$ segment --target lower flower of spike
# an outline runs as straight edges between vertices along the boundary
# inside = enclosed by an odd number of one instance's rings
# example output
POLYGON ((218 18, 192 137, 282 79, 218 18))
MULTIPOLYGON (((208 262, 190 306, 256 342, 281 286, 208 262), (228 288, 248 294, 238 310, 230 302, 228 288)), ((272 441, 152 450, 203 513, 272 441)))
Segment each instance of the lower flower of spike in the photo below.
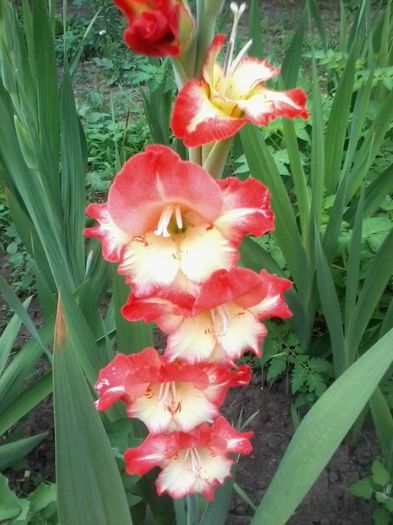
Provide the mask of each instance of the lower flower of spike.
POLYGON ((260 356, 260 345, 267 332, 266 328, 260 321, 271 317, 286 318, 292 315, 285 302, 283 295, 291 286, 291 282, 262 270, 260 274, 246 269, 236 268, 229 271, 221 270, 214 272, 208 280, 201 285, 193 301, 187 300, 181 294, 174 294, 163 297, 137 297, 132 294, 121 312, 128 321, 144 320, 150 322, 155 321, 164 332, 168 334, 166 354, 170 360, 182 359, 190 363, 197 363, 209 360, 225 363, 231 363, 249 349, 260 356))
POLYGON ((114 404, 118 399, 126 403, 128 416, 138 418, 143 421, 152 433, 176 430, 188 431, 205 421, 212 421, 218 414, 218 409, 224 399, 229 388, 236 386, 246 386, 249 382, 251 374, 249 367, 243 365, 235 370, 227 367, 208 363, 192 365, 179 361, 169 363, 167 359, 159 355, 154 348, 147 348, 137 354, 127 355, 119 354, 100 373, 96 387, 99 397, 95 406, 100 410, 105 410, 114 404))
POLYGON ((142 475, 158 465, 162 470, 156 481, 156 487, 159 495, 166 492, 174 498, 180 498, 188 494, 199 493, 212 501, 216 489, 230 475, 231 465, 235 461, 228 456, 232 453, 240 453, 247 454, 251 453, 252 449, 249 439, 253 436, 253 432, 239 432, 232 427, 223 416, 219 416, 210 426, 204 423, 188 433, 180 432, 165 433, 156 435, 149 434, 140 446, 135 448, 126 450, 124 456, 127 473, 142 475))

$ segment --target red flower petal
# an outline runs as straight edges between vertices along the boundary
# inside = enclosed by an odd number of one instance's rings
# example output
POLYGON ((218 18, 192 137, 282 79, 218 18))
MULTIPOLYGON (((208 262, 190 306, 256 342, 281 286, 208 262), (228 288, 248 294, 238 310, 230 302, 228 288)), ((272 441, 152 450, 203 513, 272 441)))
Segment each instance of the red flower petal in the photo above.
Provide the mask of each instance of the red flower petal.
POLYGON ((292 313, 285 301, 283 294, 292 287, 291 281, 279 277, 264 270, 261 270, 260 274, 263 291, 263 298, 259 303, 249 308, 260 319, 267 319, 272 317, 285 318, 291 317, 292 313))
POLYGON ((95 387, 99 395, 96 405, 97 410, 105 410, 114 404, 117 400, 122 399, 125 403, 129 403, 144 394, 146 388, 146 384, 158 381, 159 367, 161 363, 159 356, 154 348, 146 348, 140 353, 129 355, 119 354, 104 368, 100 371, 98 380, 95 387), (133 378, 129 381, 130 376, 133 378))
POLYGON ((138 297, 132 294, 128 298, 127 304, 122 307, 122 315, 129 321, 138 321, 142 320, 148 323, 153 322, 160 323, 160 318, 169 316, 173 317, 189 315, 192 310, 192 306, 194 301, 194 296, 180 292, 176 292, 169 288, 166 293, 158 294, 157 298, 156 296, 138 297))
POLYGON ((225 418, 221 416, 215 420, 211 428, 211 440, 212 442, 217 435, 220 439, 224 439, 226 443, 226 448, 227 452, 235 452, 245 454, 250 454, 252 451, 252 446, 249 440, 253 437, 254 433, 252 431, 244 432, 239 432, 229 424, 225 418))
POLYGON ((182 88, 174 102, 173 111, 171 119, 171 125, 173 132, 177 138, 181 138, 187 147, 197 147, 211 142, 223 140, 232 136, 248 121, 246 119, 230 117, 216 106, 212 104, 209 98, 210 90, 209 84, 204 80, 189 80, 182 88))
POLYGON ((147 147, 145 151, 130 158, 116 177, 109 191, 108 204, 108 209, 112 218, 118 226, 132 236, 142 235, 147 232, 155 230, 162 212, 168 205, 175 204, 186 210, 192 210, 207 222, 213 221, 219 213, 222 207, 222 200, 219 188, 216 183, 203 168, 193 163, 181 160, 179 156, 166 146, 156 145, 147 147))
POLYGON ((213 273, 207 281, 201 285, 199 293, 195 301, 193 311, 195 316, 205 311, 227 303, 237 303, 244 307, 252 306, 257 304, 261 301, 265 294, 265 288, 259 275, 249 269, 235 268, 229 271, 223 270, 219 270, 213 273))
POLYGON ((224 206, 224 210, 221 216, 215 221, 215 225, 229 238, 234 242, 239 242, 246 235, 250 234, 256 236, 260 236, 270 231, 274 231, 274 214, 270 207, 270 196, 268 188, 254 178, 249 178, 244 181, 239 180, 235 177, 230 177, 223 180, 217 181, 222 191, 224 206))
POLYGON ((126 244, 130 239, 128 235, 117 226, 113 221, 107 209, 107 204, 89 204, 86 209, 86 214, 90 217, 98 221, 98 225, 89 228, 85 228, 84 235, 88 237, 93 237, 99 239, 102 244, 102 252, 104 259, 110 262, 119 262, 126 244))

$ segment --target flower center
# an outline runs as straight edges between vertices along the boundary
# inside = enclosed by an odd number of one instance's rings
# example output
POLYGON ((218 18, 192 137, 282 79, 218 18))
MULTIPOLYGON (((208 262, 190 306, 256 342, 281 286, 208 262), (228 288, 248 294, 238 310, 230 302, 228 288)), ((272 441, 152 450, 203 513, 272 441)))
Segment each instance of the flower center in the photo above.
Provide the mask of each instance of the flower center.
POLYGON ((201 469, 201 459, 198 451, 197 448, 188 448, 185 455, 185 460, 191 459, 190 460, 192 472, 193 475, 197 475, 200 473, 201 469))
POLYGON ((158 403, 163 406, 173 415, 174 415, 181 411, 181 401, 178 400, 178 395, 176 386, 176 382, 167 382, 165 383, 161 383, 158 395, 158 403))
POLYGON ((234 74, 238 66, 252 44, 252 40, 248 41, 235 58, 234 59, 234 55, 238 25, 241 17, 246 9, 246 4, 242 3, 239 7, 235 2, 231 2, 230 7, 234 16, 234 20, 229 41, 224 63, 224 67, 223 70, 225 78, 229 77, 234 74))
POLYGON ((209 311, 210 312, 215 336, 219 339, 225 336, 229 330, 230 322, 230 315, 226 306, 225 305, 221 305, 209 311))
POLYGON ((157 229, 153 233, 158 236, 162 236, 167 238, 172 235, 168 229, 172 221, 174 227, 177 231, 181 231, 184 225, 182 218, 181 209, 179 205, 169 204, 162 212, 160 218, 157 225, 157 229))

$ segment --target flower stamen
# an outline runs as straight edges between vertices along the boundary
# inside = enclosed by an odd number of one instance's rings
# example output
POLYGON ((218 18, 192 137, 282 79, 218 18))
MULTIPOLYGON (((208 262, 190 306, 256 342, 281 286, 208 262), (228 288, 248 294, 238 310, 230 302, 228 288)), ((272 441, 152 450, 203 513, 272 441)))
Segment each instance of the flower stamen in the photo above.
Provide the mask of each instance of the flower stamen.
POLYGON ((214 330, 215 335, 219 338, 225 336, 229 330, 230 320, 230 316, 225 305, 221 305, 216 308, 211 310, 210 309, 210 314, 214 330))
POLYGON ((171 236, 171 234, 168 230, 171 221, 174 213, 175 217, 176 225, 180 231, 183 227, 183 222, 181 214, 181 210, 179 206, 171 204, 170 203, 163 211, 158 222, 157 228, 154 232, 155 235, 160 236, 167 238, 171 236))
POLYGON ((242 15, 246 9, 246 4, 242 3, 239 7, 235 2, 231 2, 230 7, 234 16, 234 20, 228 45, 227 52, 225 58, 223 71, 225 78, 230 73, 235 47, 238 24, 242 15))

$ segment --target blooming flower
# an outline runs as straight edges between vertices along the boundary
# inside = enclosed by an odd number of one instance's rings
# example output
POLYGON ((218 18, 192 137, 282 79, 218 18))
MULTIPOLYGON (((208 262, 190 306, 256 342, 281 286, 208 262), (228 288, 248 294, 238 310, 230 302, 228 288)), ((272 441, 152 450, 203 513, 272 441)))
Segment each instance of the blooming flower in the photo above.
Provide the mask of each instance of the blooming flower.
POLYGON ((225 362, 232 362, 249 349, 260 355, 260 343, 268 331, 260 320, 276 317, 283 318, 290 317, 291 313, 285 302, 283 295, 291 286, 291 282, 262 270, 259 275, 248 269, 235 268, 229 271, 219 270, 212 274, 210 278, 201 285, 192 305, 181 295, 176 294, 158 297, 137 297, 131 295, 127 304, 123 307, 122 312, 125 318, 131 321, 143 319, 147 322, 156 321, 160 328, 168 334, 166 355, 172 360, 180 358, 192 363, 210 360, 225 362))
POLYGON ((142 444, 138 447, 126 450, 124 456, 127 473, 143 475, 158 465, 162 470, 156 481, 156 487, 159 495, 166 491, 174 498, 180 498, 188 494, 200 493, 209 499, 213 499, 215 490, 230 474, 231 465, 235 462, 227 456, 231 453, 238 453, 249 454, 252 450, 249 440, 252 436, 253 432, 242 433, 237 431, 228 423, 224 417, 218 417, 211 426, 203 424, 188 433, 181 432, 167 433, 155 435, 149 434, 142 444))
POLYGON ((181 0, 114 0, 115 4, 123 11, 130 24, 124 32, 124 39, 131 49, 138 53, 150 56, 178 56, 186 47, 193 31, 194 21, 185 1, 181 0))
POLYGON ((235 4, 230 4, 235 13, 235 20, 223 68, 216 61, 225 40, 225 35, 217 35, 212 42, 200 80, 193 79, 186 82, 175 100, 171 122, 172 129, 176 137, 183 139, 185 146, 195 147, 216 141, 221 141, 232 136, 248 122, 258 125, 267 125, 269 121, 278 117, 308 117, 308 112, 305 107, 306 95, 302 89, 292 89, 285 91, 274 91, 267 88, 265 82, 279 74, 280 70, 270 65, 267 61, 245 56, 252 41, 250 40, 235 59, 233 55, 235 45, 236 29, 240 17, 245 8, 245 3, 238 9, 235 4))
POLYGON ((99 398, 95 406, 100 410, 107 409, 120 399, 126 403, 128 416, 141 419, 152 433, 176 430, 188 431, 206 421, 211 421, 218 416, 218 409, 224 400, 228 389, 235 386, 246 386, 249 382, 251 374, 249 366, 243 365, 235 370, 210 363, 192 365, 179 361, 169 362, 165 357, 161 357, 154 348, 147 348, 137 354, 128 355, 118 354, 100 373, 96 388, 99 398))
POLYGON ((85 230, 85 235, 99 238, 102 242, 103 255, 108 261, 120 263, 118 270, 133 287, 134 293, 143 295, 167 288, 192 291, 195 285, 205 280, 216 270, 232 268, 238 257, 237 247, 245 234, 260 235, 273 229, 273 213, 270 208, 270 198, 266 187, 254 179, 242 181, 232 177, 216 182, 201 166, 183 160, 168 147, 155 145, 129 159, 115 179, 110 189, 107 203, 89 205, 85 213, 98 221, 98 225, 85 230))

